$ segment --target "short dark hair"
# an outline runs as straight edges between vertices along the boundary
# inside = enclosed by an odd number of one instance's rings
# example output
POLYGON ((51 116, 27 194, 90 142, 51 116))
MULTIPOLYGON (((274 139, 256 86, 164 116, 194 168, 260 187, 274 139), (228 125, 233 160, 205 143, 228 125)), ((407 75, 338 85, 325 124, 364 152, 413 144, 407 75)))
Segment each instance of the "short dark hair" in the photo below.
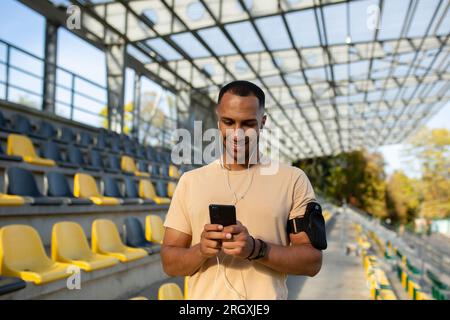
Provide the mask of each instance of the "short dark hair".
POLYGON ((242 80, 237 80, 229 83, 222 87, 219 93, 218 100, 218 105, 226 92, 234 93, 233 94, 244 97, 253 95, 258 98, 260 108, 265 109, 265 95, 262 89, 255 84, 251 82, 242 80))

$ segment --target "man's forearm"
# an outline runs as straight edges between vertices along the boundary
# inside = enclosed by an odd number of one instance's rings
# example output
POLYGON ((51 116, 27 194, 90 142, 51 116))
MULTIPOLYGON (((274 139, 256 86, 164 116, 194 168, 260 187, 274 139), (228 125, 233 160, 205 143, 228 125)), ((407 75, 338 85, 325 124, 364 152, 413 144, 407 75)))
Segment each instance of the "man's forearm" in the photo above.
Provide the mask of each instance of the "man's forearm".
POLYGON ((171 276, 186 276, 194 274, 207 259, 201 254, 199 244, 198 244, 188 248, 184 248, 172 246, 163 245, 161 249, 161 254, 164 271, 167 274, 171 276))
POLYGON ((288 246, 284 246, 267 243, 268 247, 268 252, 265 257, 257 260, 256 261, 276 271, 289 274, 313 276, 319 272, 322 264, 322 252, 316 249, 310 244, 305 244, 288 246))

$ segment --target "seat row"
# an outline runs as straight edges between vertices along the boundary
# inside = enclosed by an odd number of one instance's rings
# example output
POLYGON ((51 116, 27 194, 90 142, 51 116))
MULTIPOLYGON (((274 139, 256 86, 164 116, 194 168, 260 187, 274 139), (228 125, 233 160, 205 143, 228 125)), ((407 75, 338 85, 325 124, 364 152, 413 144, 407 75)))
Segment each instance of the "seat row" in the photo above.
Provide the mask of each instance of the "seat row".
POLYGON ((45 120, 41 120, 37 123, 33 124, 27 116, 18 113, 13 115, 11 119, 6 119, 0 110, 0 131, 25 135, 33 139, 42 140, 50 140, 64 144, 73 144, 80 147, 96 149, 116 153, 124 153, 134 157, 143 158, 147 156, 153 161, 159 163, 170 163, 170 153, 166 151, 158 152, 151 147, 140 144, 137 139, 124 134, 120 134, 103 128, 101 128, 97 134, 82 130, 76 132, 68 126, 62 126, 58 129, 51 123, 45 120))
POLYGON ((39 285, 65 278, 72 274, 68 270, 70 265, 76 266, 81 270, 88 272, 113 266, 119 263, 125 263, 140 259, 150 254, 158 253, 164 234, 163 220, 157 215, 150 215, 145 218, 146 224, 145 236, 141 222, 135 217, 125 218, 124 225, 126 245, 122 240, 118 230, 114 222, 106 219, 93 220, 91 234, 91 248, 81 226, 74 222, 67 221, 59 222, 53 225, 51 239, 51 258, 47 255, 39 234, 33 227, 26 225, 10 225, 0 228, 0 275, 9 279, 16 278, 39 285))
POLYGON ((88 205, 92 204, 101 205, 155 204, 169 204, 174 192, 176 186, 175 182, 156 181, 156 191, 152 182, 148 179, 141 179, 137 181, 132 177, 128 176, 124 176, 125 193, 119 185, 119 179, 111 176, 103 176, 104 191, 102 195, 93 176, 83 173, 76 173, 73 179, 73 191, 71 190, 68 179, 63 173, 55 171, 50 171, 46 173, 44 179, 47 189, 44 193, 40 191, 35 178, 31 171, 18 167, 9 167, 6 172, 6 194, 0 193, 0 206, 14 206, 27 204, 36 205, 88 205))
POLYGON ((77 147, 71 144, 64 148, 59 147, 55 142, 51 141, 42 142, 40 150, 40 157, 37 153, 31 140, 27 136, 16 134, 9 134, 7 140, 7 154, 5 154, 0 146, 0 159, 12 161, 22 161, 35 165, 52 167, 57 166, 75 169, 81 168, 92 171, 103 171, 111 173, 122 173, 148 177, 150 176, 150 171, 152 176, 179 179, 180 173, 177 167, 173 165, 159 165, 155 163, 151 164, 149 161, 141 159, 136 163, 132 157, 125 155, 119 156, 112 154, 107 154, 108 161, 105 160, 103 153, 97 150, 90 150, 85 154, 77 147))

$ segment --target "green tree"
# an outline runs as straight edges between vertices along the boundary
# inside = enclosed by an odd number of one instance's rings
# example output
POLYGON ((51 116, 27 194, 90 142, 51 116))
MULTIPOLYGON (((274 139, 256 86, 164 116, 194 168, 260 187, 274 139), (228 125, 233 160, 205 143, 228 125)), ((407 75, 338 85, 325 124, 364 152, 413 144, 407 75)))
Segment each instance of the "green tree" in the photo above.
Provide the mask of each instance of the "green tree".
POLYGON ((409 178, 403 171, 397 170, 392 173, 388 180, 386 194, 386 198, 389 215, 393 222, 398 222, 402 224, 406 224, 412 222, 417 215, 420 203, 420 180, 409 178))
POLYGON ((420 164, 422 176, 420 185, 422 200, 419 215, 428 218, 439 218, 450 217, 450 131, 446 129, 433 129, 423 128, 409 140, 410 144, 406 153, 415 158, 420 164))

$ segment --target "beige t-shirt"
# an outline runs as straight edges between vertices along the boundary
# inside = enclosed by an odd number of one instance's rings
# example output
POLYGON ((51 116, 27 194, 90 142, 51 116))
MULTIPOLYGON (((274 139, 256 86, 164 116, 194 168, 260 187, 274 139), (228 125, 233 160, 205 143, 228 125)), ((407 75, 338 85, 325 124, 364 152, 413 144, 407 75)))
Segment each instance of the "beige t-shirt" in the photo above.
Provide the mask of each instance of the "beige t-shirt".
MULTIPOLYGON (((249 171, 229 171, 221 166, 220 162, 216 160, 208 165, 185 173, 180 179, 174 194, 164 225, 192 236, 192 245, 198 244, 205 224, 210 223, 209 212, 209 204, 234 204, 234 196, 228 185, 227 178, 227 170, 231 188, 239 196, 248 191, 243 199, 236 204, 237 219, 246 227, 252 236, 277 245, 289 245, 289 237, 286 230, 287 220, 304 215, 306 205, 315 199, 314 191, 306 175, 301 169, 287 165, 272 162, 272 168, 278 167, 274 174, 267 174, 268 164, 260 164, 252 166, 249 171)), ((188 299, 287 299, 286 274, 275 271, 257 262, 231 257, 222 252, 218 255, 220 264, 219 269, 216 257, 208 259, 195 274, 189 277, 188 286, 188 299)))

